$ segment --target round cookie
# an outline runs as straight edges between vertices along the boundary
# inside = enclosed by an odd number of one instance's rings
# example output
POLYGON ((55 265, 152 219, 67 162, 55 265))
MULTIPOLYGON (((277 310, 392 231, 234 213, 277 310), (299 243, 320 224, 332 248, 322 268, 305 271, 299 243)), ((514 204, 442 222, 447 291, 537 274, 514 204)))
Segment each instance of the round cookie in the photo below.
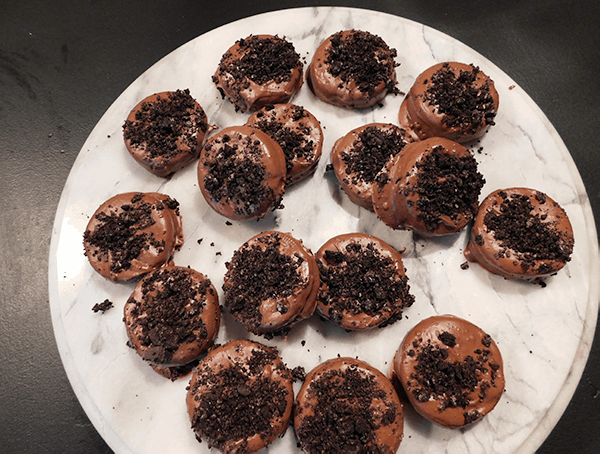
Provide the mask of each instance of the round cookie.
POLYGON ((573 230, 566 212, 553 200, 542 192, 527 188, 511 188, 493 192, 485 198, 480 207, 471 230, 469 243, 463 252, 468 261, 477 263, 490 272, 511 279, 517 279, 542 284, 546 278, 560 270, 570 259, 574 245, 573 230))
POLYGON ((125 282, 155 270, 167 263, 175 251, 181 247, 184 240, 179 205, 177 201, 164 194, 132 192, 117 195, 104 202, 95 212, 91 218, 84 233, 84 249, 91 266, 101 275, 116 282, 125 282))
POLYGON ((285 333, 296 323, 311 316, 315 310, 317 293, 319 289, 319 273, 316 261, 311 251, 303 246, 302 242, 287 233, 268 231, 255 236, 242 245, 234 254, 230 262, 226 263, 227 269, 223 286, 225 308, 253 334, 270 336, 285 333))
POLYGON ((477 162, 470 152, 460 144, 443 138, 433 138, 408 144, 403 151, 390 160, 377 177, 373 198, 374 211, 385 224, 394 229, 408 229, 424 236, 431 236, 453 234, 464 228, 477 212, 478 198, 485 181, 477 169, 477 162))
POLYGON ((377 123, 371 123, 355 129, 336 141, 331 152, 331 161, 336 176, 342 188, 352 202, 362 207, 373 211, 372 195, 376 177, 388 160, 399 153, 412 139, 407 139, 405 131, 397 126, 391 124, 377 123))
POLYGON ((317 49, 307 71, 307 83, 311 90, 320 100, 333 105, 356 109, 368 108, 382 101, 388 93, 398 93, 395 67, 399 65, 394 60, 397 55, 396 49, 390 49, 383 39, 366 31, 352 30, 338 32, 327 38, 317 49))
POLYGON ((280 146, 264 132, 247 126, 232 126, 222 130, 210 138, 201 151, 198 167, 198 180, 200 189, 206 201, 217 213, 234 220, 263 218, 269 212, 279 207, 285 188, 286 165, 285 156, 280 146))
POLYGON ((209 449, 214 447, 223 452, 255 452, 261 450, 285 432, 291 419, 294 398, 292 374, 280 358, 276 349, 249 340, 235 340, 211 350, 194 371, 188 389, 186 400, 187 407, 192 426, 198 440, 208 443, 209 449))
POLYGON ((246 38, 238 40, 222 57, 218 67, 212 78, 223 98, 228 98, 240 112, 255 111, 269 104, 289 102, 300 89, 303 83, 303 65, 298 54, 291 43, 277 36, 267 35, 252 35, 246 38))
POLYGON ((301 449, 307 453, 369 452, 378 453, 396 453, 402 440, 404 420, 402 406, 393 385, 385 375, 365 362, 357 359, 341 357, 325 361, 308 373, 296 399, 294 417, 294 427, 301 449))
POLYGON ((399 125, 403 128, 414 138, 420 140, 433 137, 444 137, 460 143, 468 142, 482 137, 493 124, 499 105, 499 97, 492 80, 474 65, 455 62, 444 62, 432 66, 419 75, 401 105, 399 112, 399 125))
POLYGON ((321 276, 321 283, 317 299, 317 312, 322 316, 348 330, 360 330, 386 326, 401 319, 403 309, 412 305, 415 299, 409 292, 409 286, 401 256, 391 245, 373 236, 362 233, 351 233, 339 235, 327 241, 315 255, 321 276))
POLYGON ((136 286, 124 307, 124 320, 130 344, 143 359, 153 365, 158 373, 178 376, 171 370, 161 371, 187 365, 200 357, 212 344, 220 326, 220 311, 218 294, 208 278, 193 269, 173 266, 166 266, 145 276, 136 286))
POLYGON ((402 385, 411 403, 417 412, 430 421, 449 428, 458 428, 479 420, 496 406, 504 390, 505 383, 502 358, 499 350, 493 339, 477 326, 461 318, 450 315, 442 315, 428 318, 420 322, 406 335, 394 357, 392 372, 402 385))
POLYGON ((181 169, 198 157, 205 135, 209 130, 206 116, 202 108, 187 90, 180 90, 157 93, 147 97, 135 106, 128 116, 123 126, 123 132, 126 148, 134 159, 150 172, 160 177, 165 177, 181 169))
POLYGON ((322 153, 323 133, 319 121, 308 111, 302 107, 288 103, 282 104, 268 105, 250 116, 246 125, 257 128, 266 133, 280 145, 285 155, 287 172, 286 185, 289 186, 306 178, 314 172, 322 153))

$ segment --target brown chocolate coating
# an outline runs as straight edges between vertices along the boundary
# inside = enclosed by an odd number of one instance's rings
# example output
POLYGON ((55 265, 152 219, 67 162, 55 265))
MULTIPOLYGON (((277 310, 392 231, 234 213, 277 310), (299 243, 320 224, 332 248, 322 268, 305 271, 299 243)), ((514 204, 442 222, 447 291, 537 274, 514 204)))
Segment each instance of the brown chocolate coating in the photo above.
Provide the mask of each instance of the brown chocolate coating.
POLYGON ((403 151, 390 160, 377 178, 377 182, 373 195, 374 211, 385 224, 394 229, 408 229, 425 236, 453 234, 465 227, 477 211, 478 197, 484 182, 483 178, 477 171, 477 164, 469 151, 458 143, 442 138, 433 138, 408 144, 403 151), (435 162, 444 160, 458 160, 458 165, 444 168, 435 162), (436 181, 430 181, 434 171, 437 176, 436 181), (426 172, 427 168, 432 169, 429 177, 426 172))
POLYGON ((390 245, 379 238, 363 233, 352 233, 339 235, 327 241, 315 255, 321 275, 321 284, 317 300, 317 312, 322 316, 348 330, 362 330, 391 324, 401 318, 403 309, 413 304, 415 298, 410 294, 401 254, 390 245))
POLYGON ((280 37, 269 35, 252 35, 246 38, 238 40, 223 56, 213 77, 213 81, 223 96, 228 98, 240 111, 255 111, 269 104, 289 102, 300 89, 303 83, 303 65, 292 44, 280 37))
POLYGON ((468 261, 477 263, 490 272, 511 279, 518 279, 536 283, 541 283, 548 277, 563 268, 570 259, 574 243, 573 230, 566 212, 553 200, 542 192, 527 188, 512 188, 495 191, 487 196, 481 204, 470 234, 470 240, 463 253, 468 261), (496 231, 494 225, 506 217, 519 221, 502 228, 502 232, 496 231), (513 208, 508 211, 511 202, 520 200, 528 207, 521 212, 515 212, 513 208))
POLYGON ((168 91, 154 94, 145 98, 132 109, 123 127, 125 144, 128 151, 135 160, 150 172, 160 177, 165 177, 181 169, 198 157, 205 135, 209 129, 206 116, 202 108, 189 94, 188 90, 183 91, 179 90, 175 92, 168 91))
POLYGON ((193 269, 173 266, 167 266, 145 276, 136 286, 124 307, 124 320, 130 344, 143 359, 151 364, 167 368, 186 365, 200 357, 212 344, 220 326, 220 308, 217 292, 207 277, 193 269))
POLYGON ((302 107, 287 103, 267 106, 251 115, 245 125, 260 129, 278 142, 285 154, 287 171, 286 185, 289 186, 306 178, 314 172, 322 154, 323 134, 319 121, 308 111, 302 107))
POLYGON ((186 399, 188 413, 197 438, 224 452, 255 452, 261 450, 285 432, 291 419, 294 396, 291 372, 285 366, 275 349, 247 340, 235 340, 211 350, 195 370, 191 379, 186 399))
POLYGON ((461 318, 450 315, 429 317, 418 324, 406 335, 394 357, 392 373, 398 378, 415 410, 425 418, 443 426, 453 428, 463 427, 482 418, 496 406, 504 390, 505 383, 502 358, 496 343, 485 332, 475 325, 461 318))
POLYGON ((401 105, 399 112, 399 125, 416 139, 421 140, 432 137, 444 137, 457 142, 462 143, 474 140, 483 136, 493 123, 499 104, 499 97, 492 80, 474 65, 455 62, 444 62, 432 66, 419 75, 401 105), (454 82, 457 95, 446 94, 444 98, 444 109, 427 91, 435 84, 436 76, 440 70, 450 70, 458 80, 454 82), (460 81, 461 72, 473 73, 475 71, 474 81, 460 81), (464 92, 464 87, 474 95, 470 103, 466 99, 464 92), (478 108, 474 109, 473 104, 477 104, 478 108))
POLYGON ((125 282, 155 270, 167 263, 175 251, 181 247, 184 242, 181 217, 179 213, 178 203, 167 195, 156 193, 138 193, 132 192, 117 195, 104 202, 96 211, 91 218, 84 233, 84 245, 85 253, 94 269, 103 276, 116 282, 125 282))
POLYGON ((224 296, 224 305, 232 314, 239 321, 251 332, 260 335, 286 332, 293 325, 311 316, 315 310, 317 293, 319 289, 319 273, 316 261, 311 251, 304 246, 301 241, 287 233, 268 231, 255 236, 242 245, 228 264, 223 286, 224 296))
POLYGON ((331 160, 335 174, 342 188, 352 202, 373 212, 372 194, 376 176, 390 158, 398 153, 413 139, 407 139, 404 130, 392 124, 376 123, 371 123, 355 129, 336 141, 331 152, 331 160))
POLYGON ((201 191, 208 204, 221 215, 231 219, 255 219, 264 217, 269 212, 278 208, 285 189, 286 163, 284 154, 280 146, 264 132, 247 126, 234 126, 223 129, 209 139, 201 151, 198 167, 198 180, 201 191))
POLYGON ((307 84, 315 95, 323 101, 333 105, 356 109, 368 108, 380 102, 389 93, 397 93, 395 66, 396 49, 390 49, 381 38, 364 31, 352 30, 346 30, 334 34, 326 39, 317 49, 307 71, 307 84))
POLYGON ((307 453, 361 452, 395 453, 402 441, 404 420, 402 406, 393 385, 385 375, 365 362, 357 359, 341 357, 325 361, 309 372, 296 398, 294 417, 294 428, 302 449, 307 453))

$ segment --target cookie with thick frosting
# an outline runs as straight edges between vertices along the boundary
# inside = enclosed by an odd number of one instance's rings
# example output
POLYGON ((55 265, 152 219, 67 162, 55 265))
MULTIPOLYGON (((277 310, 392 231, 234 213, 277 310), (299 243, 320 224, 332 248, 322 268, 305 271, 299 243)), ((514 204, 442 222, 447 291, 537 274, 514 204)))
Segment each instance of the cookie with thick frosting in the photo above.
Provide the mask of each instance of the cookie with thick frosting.
POLYGON ((339 235, 327 241, 315 255, 320 271, 321 283, 317 299, 317 313, 348 330, 360 330, 386 326, 401 319, 403 310, 413 304, 414 298, 409 291, 408 281, 400 253, 387 243, 380 239, 364 233, 352 233, 339 235))
POLYGON ((371 123, 354 129, 336 141, 331 152, 331 161, 336 177, 342 188, 352 202, 373 212, 373 203, 372 198, 375 179, 386 163, 394 156, 401 152, 412 139, 407 138, 404 130, 392 124, 378 123, 371 123))

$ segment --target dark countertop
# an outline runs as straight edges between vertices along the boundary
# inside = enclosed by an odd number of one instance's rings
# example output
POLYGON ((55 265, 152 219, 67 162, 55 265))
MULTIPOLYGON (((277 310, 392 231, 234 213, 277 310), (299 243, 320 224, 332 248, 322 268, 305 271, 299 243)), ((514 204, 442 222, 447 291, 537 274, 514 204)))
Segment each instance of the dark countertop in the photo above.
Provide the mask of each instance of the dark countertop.
MULTIPOLYGON (((2 452, 98 453, 110 451, 84 413, 67 380, 54 339, 48 299, 48 257, 51 232, 58 201, 72 165, 87 136, 109 106, 131 82, 160 58, 198 35, 232 21, 258 13, 280 9, 281 1, 241 2, 223 0, 207 6, 205 2, 83 1, 3 1, 0 7, 0 153, 5 163, 0 169, 0 238, 0 259, 2 299, 0 303, 0 444, 2 452)), ((581 173, 598 224, 600 213, 600 155, 595 139, 600 120, 598 75, 600 68, 600 3, 595 0, 541 0, 500 2, 469 0, 459 2, 410 0, 388 1, 289 1, 284 6, 348 6, 368 8, 391 13, 431 26, 465 43, 498 65, 533 98, 560 134, 581 173)), ((598 335, 577 391, 562 418, 539 452, 543 453, 598 452, 600 437, 597 425, 600 415, 600 342, 598 335)))

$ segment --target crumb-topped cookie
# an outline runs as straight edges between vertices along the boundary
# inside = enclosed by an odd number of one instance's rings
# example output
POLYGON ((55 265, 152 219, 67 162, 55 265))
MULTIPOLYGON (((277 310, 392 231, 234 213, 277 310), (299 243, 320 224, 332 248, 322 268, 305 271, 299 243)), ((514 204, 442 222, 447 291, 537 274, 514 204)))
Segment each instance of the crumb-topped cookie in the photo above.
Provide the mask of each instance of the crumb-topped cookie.
POLYGON ((296 398, 294 414, 294 427, 301 449, 306 453, 312 454, 357 453, 396 453, 402 439, 404 419, 402 406, 393 385, 385 375, 365 362, 357 359, 341 357, 325 361, 309 372, 296 398))
POLYGON ((244 112, 258 110, 268 104, 283 103, 288 103, 300 89, 303 83, 303 65, 292 43, 281 37, 269 35, 253 35, 239 40, 225 52, 213 77, 213 81, 224 98, 228 98, 235 106, 237 110, 244 112))
POLYGON ((124 307, 124 319, 130 346, 161 375, 174 379, 191 372, 196 360, 211 346, 220 326, 220 311, 218 295, 210 280, 202 274, 190 268, 171 266, 167 266, 146 275, 136 286, 124 307), (185 368, 190 362, 192 366, 185 368))
POLYGON ((562 269, 570 260, 574 245, 573 230, 566 212, 559 204, 542 192, 527 188, 512 188, 495 191, 487 196, 481 204, 470 234, 470 239, 464 253, 468 261, 480 264, 484 269, 509 279, 518 279, 536 283, 543 283, 546 278, 562 269))
POLYGON ((200 150, 206 133, 211 129, 207 123, 206 115, 200 105, 190 94, 189 89, 156 93, 144 99, 133 108, 123 125, 123 134, 127 150, 136 161, 150 172, 160 177, 166 177, 186 166, 199 156, 200 150))
POLYGON ((374 211, 384 223, 394 229, 408 229, 425 236, 445 235, 455 233, 464 228, 477 212, 478 198, 485 181, 479 172, 477 163, 471 152, 458 143, 442 138, 433 138, 408 144, 403 151, 391 159, 377 177, 373 197, 374 211))
POLYGON ((188 389, 186 402, 192 428, 198 440, 227 453, 240 452, 255 452, 264 448, 285 432, 291 419, 294 397, 292 373, 284 364, 276 349, 249 340, 234 340, 211 350, 194 371, 188 389))
POLYGON ((321 157, 323 141, 323 132, 319 122, 310 112, 301 106, 287 103, 266 106, 250 116, 245 125, 257 128, 266 133, 280 145, 285 155, 287 172, 286 179, 286 186, 302 181, 313 173, 321 157))
POLYGON ((329 37, 317 48, 307 72, 307 84, 315 95, 324 102, 338 106, 359 109, 370 107, 382 101, 388 93, 398 93, 395 68, 399 65, 394 61, 397 54, 396 50, 388 46, 382 38, 365 31, 357 30, 346 30, 335 33, 329 37))
POLYGON ((279 207, 285 188, 286 167, 285 156, 280 146, 269 136, 258 129, 245 126, 232 126, 222 130, 210 138, 202 149, 198 165, 198 180, 200 189, 207 203, 218 213, 228 218, 237 220, 262 218, 271 211, 279 207))
POLYGON ((164 194, 131 192, 117 195, 104 202, 96 211, 91 218, 84 233, 84 244, 85 254, 93 268, 104 277, 117 282, 129 281, 163 266, 182 245, 184 240, 179 204, 176 200, 164 194))
POLYGON ((292 325, 312 315, 316 306, 316 298, 319 287, 319 274, 317 264, 312 252, 303 245, 301 241, 284 232, 268 231, 257 235, 246 242, 235 252, 231 260, 226 264, 227 270, 223 283, 224 299, 224 307, 252 333, 271 337, 276 334, 286 334, 292 325))
POLYGON ((504 391, 505 381, 503 373, 503 361, 499 350, 492 338, 477 326, 461 318, 449 315, 431 317, 420 322, 406 335, 394 357, 392 371, 403 387, 411 403, 417 412, 429 420, 446 427, 459 428, 479 420, 495 407, 504 391))
POLYGON ((392 124, 378 123, 371 123, 354 129, 344 136, 336 141, 331 152, 331 162, 336 176, 342 188, 352 202, 362 207, 373 211, 373 187, 375 183, 375 179, 386 163, 394 156, 401 152, 412 139, 408 139, 404 130, 392 124))
POLYGON ((317 313, 348 330, 359 330, 386 326, 401 319, 403 310, 413 304, 414 298, 409 291, 409 286, 401 256, 392 246, 380 239, 364 233, 353 233, 339 235, 327 241, 315 255, 321 276, 321 283, 317 299, 317 313))
POLYGON ((419 75, 401 105, 399 112, 399 123, 413 138, 421 140, 432 137, 444 137, 460 143, 471 141, 481 137, 492 126, 499 107, 499 97, 492 80, 475 65, 456 62, 444 62, 432 66, 419 75))

